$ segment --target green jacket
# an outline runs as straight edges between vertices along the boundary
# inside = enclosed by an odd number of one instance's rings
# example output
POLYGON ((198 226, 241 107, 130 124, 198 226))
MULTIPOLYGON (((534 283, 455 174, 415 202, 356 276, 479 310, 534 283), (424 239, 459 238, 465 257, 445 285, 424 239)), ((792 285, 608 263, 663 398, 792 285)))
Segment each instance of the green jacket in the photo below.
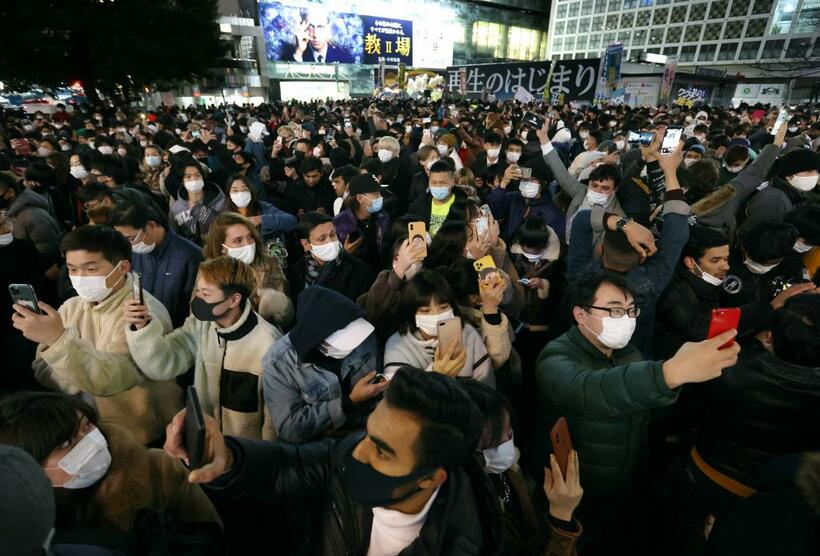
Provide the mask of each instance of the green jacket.
POLYGON ((648 434, 649 410, 671 404, 677 400, 678 392, 669 389, 663 376, 661 361, 645 361, 638 350, 630 345, 623 349, 614 351, 610 360, 594 346, 573 326, 568 332, 549 343, 540 354, 536 364, 536 373, 540 429, 546 436, 559 416, 567 418, 574 448, 578 451, 582 486, 587 493, 605 495, 616 494, 631 487, 648 434))

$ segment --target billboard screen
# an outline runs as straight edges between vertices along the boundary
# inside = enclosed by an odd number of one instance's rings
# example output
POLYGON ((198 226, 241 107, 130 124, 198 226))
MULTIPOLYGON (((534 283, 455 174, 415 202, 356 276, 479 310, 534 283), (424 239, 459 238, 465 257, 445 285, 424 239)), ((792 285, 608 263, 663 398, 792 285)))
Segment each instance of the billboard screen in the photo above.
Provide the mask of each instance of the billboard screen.
POLYGON ((329 10, 317 4, 311 4, 300 7, 274 2, 259 2, 259 18, 265 39, 267 59, 273 61, 307 62, 312 63, 377 64, 383 60, 387 64, 412 64, 413 25, 411 21, 379 16, 362 15, 329 10))

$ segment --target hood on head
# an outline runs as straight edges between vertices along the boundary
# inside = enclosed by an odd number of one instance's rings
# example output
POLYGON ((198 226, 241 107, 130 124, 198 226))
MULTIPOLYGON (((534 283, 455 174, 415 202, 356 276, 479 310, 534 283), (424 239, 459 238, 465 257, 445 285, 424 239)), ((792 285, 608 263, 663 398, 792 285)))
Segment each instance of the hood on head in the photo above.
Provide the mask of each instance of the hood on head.
POLYGON ((348 298, 333 290, 318 285, 314 285, 302 291, 297 298, 296 325, 289 334, 290 339, 300 359, 304 359, 329 336, 359 318, 365 316, 365 311, 348 298))

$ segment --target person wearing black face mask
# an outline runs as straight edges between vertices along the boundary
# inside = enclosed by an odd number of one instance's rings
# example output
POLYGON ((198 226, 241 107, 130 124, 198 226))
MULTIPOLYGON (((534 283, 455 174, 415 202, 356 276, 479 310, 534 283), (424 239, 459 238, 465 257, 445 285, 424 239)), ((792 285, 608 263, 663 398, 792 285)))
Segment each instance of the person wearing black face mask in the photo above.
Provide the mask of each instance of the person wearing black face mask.
MULTIPOLYGON (((209 462, 189 475, 189 482, 206 484, 222 494, 287 504, 293 515, 304 515, 309 522, 307 538, 314 549, 298 552, 327 555, 362 554, 382 556, 401 553, 456 556, 499 553, 504 537, 499 503, 480 466, 472 456, 477 448, 483 420, 477 408, 453 378, 404 366, 396 372, 381 401, 368 419, 366 432, 297 446, 282 442, 262 443, 221 436, 215 421, 206 415, 206 452, 209 462)), ((166 453, 175 457, 186 457, 183 440, 184 412, 179 412, 167 429, 166 453)))

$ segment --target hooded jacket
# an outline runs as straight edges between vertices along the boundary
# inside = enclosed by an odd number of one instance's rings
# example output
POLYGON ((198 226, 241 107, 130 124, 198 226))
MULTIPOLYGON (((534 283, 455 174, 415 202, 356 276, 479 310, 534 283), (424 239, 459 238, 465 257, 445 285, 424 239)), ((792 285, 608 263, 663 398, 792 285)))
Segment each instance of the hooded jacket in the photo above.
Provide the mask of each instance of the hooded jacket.
POLYGON ((59 244, 62 234, 59 224, 49 212, 49 207, 46 198, 27 188, 19 192, 8 208, 7 217, 12 220, 14 225, 13 234, 16 239, 26 239, 34 243, 40 253, 50 261, 55 262, 60 260, 59 244))
MULTIPOLYGON (((367 554, 371 533, 373 515, 371 509, 360 505, 351 499, 342 481, 344 460, 361 440, 363 434, 354 434, 339 440, 327 440, 300 445, 292 445, 281 442, 267 443, 225 438, 234 455, 234 464, 231 470, 208 486, 232 497, 250 497, 267 502, 274 500, 288 504, 306 504, 298 507, 306 517, 309 529, 307 539, 313 549, 306 548, 301 553, 325 556, 362 555, 367 554)), ((496 556, 502 553, 504 524, 498 500, 486 475, 475 461, 471 460, 462 466, 448 471, 448 475, 429 511, 418 537, 399 554, 406 556, 496 556)))
POLYGON ((362 376, 377 368, 378 348, 375 333, 371 335, 342 360, 328 358, 316 350, 327 337, 364 315, 364 311, 354 303, 335 291, 319 286, 311 286, 298 295, 297 325, 286 335, 272 345, 262 359, 264 398, 273 422, 282 440, 293 442, 303 442, 351 424, 343 407, 352 387, 362 376))
POLYGON ((183 236, 199 244, 203 243, 211 225, 218 215, 224 209, 225 201, 225 195, 213 182, 206 182, 203 190, 204 196, 202 202, 190 208, 188 198, 188 192, 184 187, 179 189, 177 198, 171 200, 169 219, 174 224, 174 230, 183 236))

